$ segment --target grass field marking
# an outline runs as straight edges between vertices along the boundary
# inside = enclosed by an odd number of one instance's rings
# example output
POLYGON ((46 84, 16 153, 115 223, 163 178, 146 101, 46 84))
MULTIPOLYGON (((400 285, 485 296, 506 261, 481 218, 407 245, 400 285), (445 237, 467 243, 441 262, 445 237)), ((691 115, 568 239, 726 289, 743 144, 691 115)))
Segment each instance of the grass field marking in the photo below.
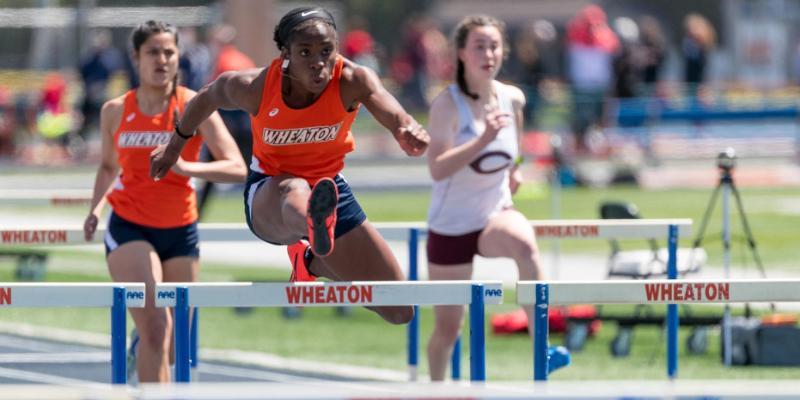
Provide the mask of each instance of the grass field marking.
POLYGON ((537 284, 547 284, 549 288, 549 304, 672 304, 695 303, 737 303, 760 302, 800 302, 800 280, 794 279, 704 280, 662 280, 630 281, 520 281, 517 285, 517 303, 525 305, 535 304, 535 292, 537 284))
POLYGON ((171 307, 176 305, 176 287, 189 287, 189 306, 208 307, 275 307, 298 306, 359 306, 448 305, 471 304, 472 283, 480 283, 484 285, 484 304, 494 305, 501 304, 503 295, 502 281, 434 281, 356 282, 312 282, 296 283, 268 282, 250 283, 246 282, 230 283, 197 282, 185 283, 157 283, 155 294, 156 307, 171 307))

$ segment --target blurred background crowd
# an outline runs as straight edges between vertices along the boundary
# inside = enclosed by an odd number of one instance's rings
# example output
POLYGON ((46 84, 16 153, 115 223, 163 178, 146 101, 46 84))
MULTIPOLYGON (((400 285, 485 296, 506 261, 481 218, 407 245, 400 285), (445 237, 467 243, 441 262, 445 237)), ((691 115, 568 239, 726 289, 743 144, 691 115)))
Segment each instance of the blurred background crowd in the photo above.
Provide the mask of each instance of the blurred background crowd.
MULTIPOLYGON (((396 1, 345 0, 316 3, 332 10, 338 21, 342 54, 377 71, 404 106, 424 119, 431 96, 452 80, 455 59, 447 35, 462 15, 485 12, 504 20, 508 26, 508 55, 499 78, 519 85, 527 95, 525 152, 540 159, 558 159, 568 166, 565 183, 585 181, 578 166, 584 160, 606 160, 614 171, 609 179, 625 179, 625 171, 648 162, 715 155, 723 144, 738 143, 743 156, 796 158, 797 85, 800 81, 800 0, 496 0, 418 0, 396 1), (769 121, 773 130, 761 127, 769 121), (736 120, 733 128, 725 122, 736 120)), ((224 71, 265 65, 277 54, 271 32, 279 16, 301 2, 269 0, 174 0, 129 2, 122 0, 0 1, 0 111, 0 165, 51 165, 96 164, 99 145, 98 116, 103 102, 136 86, 127 40, 132 27, 147 19, 160 19, 180 26, 181 81, 195 91, 224 71)), ((250 137, 248 116, 237 113, 224 113, 225 120, 247 157, 250 137)), ((369 137, 376 129, 363 123, 355 135, 369 137)), ((384 156, 382 148, 367 146, 366 156, 384 156)))

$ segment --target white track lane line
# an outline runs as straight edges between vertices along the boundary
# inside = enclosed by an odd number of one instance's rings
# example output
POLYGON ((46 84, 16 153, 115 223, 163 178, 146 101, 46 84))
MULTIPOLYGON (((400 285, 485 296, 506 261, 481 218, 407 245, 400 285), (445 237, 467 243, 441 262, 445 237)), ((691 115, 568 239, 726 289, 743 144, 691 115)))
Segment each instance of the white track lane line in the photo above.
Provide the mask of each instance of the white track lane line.
POLYGON ((230 366, 226 366, 210 363, 200 363, 197 368, 199 372, 210 374, 219 375, 265 381, 278 382, 294 382, 301 381, 305 382, 312 381, 329 382, 329 381, 317 378, 305 377, 284 373, 230 366))
POLYGON ((37 339, 31 339, 23 338, 11 335, 0 335, 0 345, 4 347, 10 347, 37 352, 46 352, 48 353, 68 351, 77 352, 88 348, 86 346, 76 345, 68 343, 49 342, 37 339))
POLYGON ((107 352, 65 352, 61 353, 0 353, 0 364, 66 364, 105 363, 110 362, 110 354, 107 352))
POLYGON ((348 382, 334 381, 318 378, 294 375, 277 372, 254 370, 246 368, 218 365, 206 363, 200 363, 197 368, 199 372, 210 374, 269 381, 283 383, 294 383, 301 382, 305 386, 332 387, 338 387, 356 390, 364 390, 388 393, 394 393, 393 389, 376 388, 374 385, 367 385, 357 382, 348 382))
POLYGON ((24 371, 0 367, 0 377, 22 380, 37 383, 61 385, 78 385, 83 387, 102 388, 107 389, 110 385, 96 382, 69 378, 62 377, 53 375, 34 372, 24 371))

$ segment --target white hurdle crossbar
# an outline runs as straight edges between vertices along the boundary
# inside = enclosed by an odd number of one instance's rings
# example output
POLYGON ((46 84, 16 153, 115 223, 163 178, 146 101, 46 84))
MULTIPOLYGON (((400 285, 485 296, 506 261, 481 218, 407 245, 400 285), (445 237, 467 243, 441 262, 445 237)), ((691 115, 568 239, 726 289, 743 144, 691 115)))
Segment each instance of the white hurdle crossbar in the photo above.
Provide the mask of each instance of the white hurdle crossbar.
POLYGON ((78 307, 83 308, 111 308, 111 384, 125 384, 127 379, 126 368, 126 313, 127 307, 142 308, 145 304, 145 283, 0 283, 0 309, 7 307, 34 308, 78 307))
POLYGON ((189 311, 191 307, 245 307, 324 306, 399 306, 422 305, 470 305, 471 380, 476 381, 485 381, 485 304, 502 304, 502 283, 498 281, 475 282, 471 281, 436 281, 432 282, 342 282, 264 283, 158 283, 155 293, 156 307, 175 307, 176 382, 190 382, 190 324, 189 311))
POLYGON ((61 207, 77 207, 75 206, 87 207, 91 204, 92 194, 92 189, 60 189, 56 190, 48 189, 0 189, 0 206, 38 206, 61 207))
MULTIPOLYGON (((585 304, 670 304, 668 305, 704 303, 787 302, 800 302, 800 280, 795 279, 729 280, 680 280, 660 280, 555 282, 543 281, 520 281, 517 285, 517 303, 524 305, 533 306, 534 322, 534 380, 547 380, 548 370, 548 311, 550 305, 585 304)), ((668 358, 674 358, 671 362, 677 364, 677 351, 668 351, 668 358)), ((674 339, 667 339, 677 341, 677 334, 674 339)))
MULTIPOLYGON (((689 235, 692 221, 688 219, 642 219, 638 220, 529 220, 534 228, 538 238, 585 239, 618 238, 667 238, 666 225, 678 225, 680 235, 689 235)), ((87 243, 84 237, 82 225, 26 225, 0 226, 0 247, 48 245, 82 245, 87 243)), ((200 241, 233 241, 237 242, 250 241, 262 242, 251 233, 245 224, 237 223, 200 223, 199 227, 200 241)), ((424 235, 426 231, 426 224, 419 222, 376 222, 372 223, 386 240, 408 240, 411 231, 415 230, 424 235)), ((91 243, 102 243, 105 232, 105 227, 99 227, 91 243)))

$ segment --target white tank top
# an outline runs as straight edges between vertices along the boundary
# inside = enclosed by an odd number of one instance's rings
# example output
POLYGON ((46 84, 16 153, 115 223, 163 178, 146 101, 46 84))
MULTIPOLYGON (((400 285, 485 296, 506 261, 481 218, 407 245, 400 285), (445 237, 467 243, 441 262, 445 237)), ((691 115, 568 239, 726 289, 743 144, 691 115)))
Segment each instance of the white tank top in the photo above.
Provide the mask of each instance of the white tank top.
MULTIPOLYGON (((495 213, 512 206, 512 202, 509 184, 509 169, 513 166, 519 152, 516 120, 513 116, 512 124, 502 129, 494 140, 487 145, 468 165, 449 177, 433 183, 430 209, 428 215, 429 228, 437 233, 447 235, 460 235, 481 230, 486 226, 490 217, 495 213)), ((458 110, 458 130, 452 146, 458 146, 480 135, 477 131, 474 122, 474 117, 463 95, 455 84, 451 84, 448 89, 458 110)), ((509 87, 505 85, 495 82, 499 109, 514 114, 509 87)))

